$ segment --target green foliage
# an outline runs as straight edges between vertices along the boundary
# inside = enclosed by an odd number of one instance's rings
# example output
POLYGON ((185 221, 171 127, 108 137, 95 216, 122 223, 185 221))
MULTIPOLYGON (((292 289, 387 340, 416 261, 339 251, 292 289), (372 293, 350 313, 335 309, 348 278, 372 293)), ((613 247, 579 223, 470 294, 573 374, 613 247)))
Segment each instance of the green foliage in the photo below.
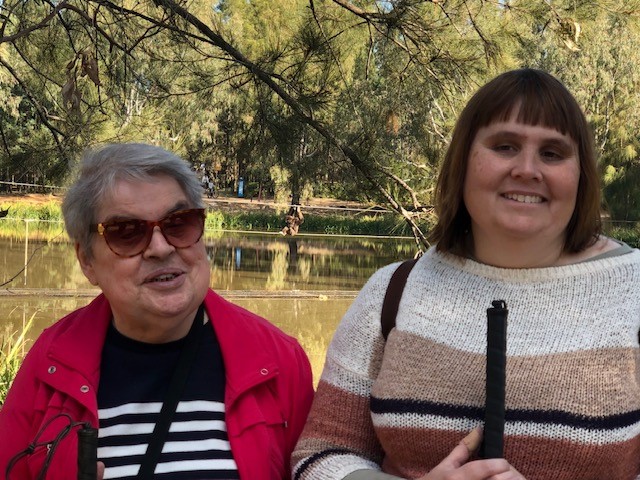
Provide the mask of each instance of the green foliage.
MULTIPOLYGON (((410 236, 411 232, 404 221, 392 213, 354 214, 350 213, 338 214, 305 213, 305 220, 299 233, 316 234, 395 236, 410 236)), ((16 238, 23 238, 25 233, 25 219, 33 221, 29 223, 29 237, 36 239, 68 241, 63 225, 60 204, 54 201, 41 204, 19 202, 5 203, 10 208, 11 218, 0 219, 0 236, 16 238)), ((273 211, 223 212, 211 208, 207 213, 205 229, 210 231, 225 230, 243 230, 273 232, 279 232, 285 224, 282 212, 273 211)))
MULTIPOLYGON (((399 221, 393 214, 380 214, 355 216, 351 214, 340 215, 336 214, 327 215, 321 214, 307 213, 299 233, 306 234, 353 235, 388 236, 410 236, 411 232, 405 223, 399 221)), ((218 213, 224 217, 221 227, 226 230, 242 230, 272 232, 279 232, 284 225, 283 215, 275 212, 218 213)))
POLYGON ((634 170, 640 169, 640 99, 636 93, 640 80, 640 29, 637 22, 638 0, 455 2, 309 2, 305 0, 223 0, 218 2, 170 0, 159 5, 128 2, 125 11, 112 2, 31 2, 4 0, 0 20, 0 135, 0 176, 48 184, 65 181, 81 148, 98 142, 140 140, 165 146, 193 162, 215 168, 222 186, 233 188, 242 175, 251 196, 257 184, 285 199, 308 195, 304 186, 313 186, 314 194, 386 202, 389 195, 405 206, 416 201, 429 206, 437 171, 458 112, 477 87, 502 70, 526 66, 540 67, 554 73, 574 92, 592 124, 603 168, 613 167, 618 177, 607 176, 606 202, 615 218, 632 218, 637 212, 634 170), (199 22, 181 13, 183 8, 199 22), (51 16, 53 6, 61 11, 51 16))
POLYGON ((27 235, 30 240, 42 240, 48 242, 64 242, 69 241, 65 231, 62 221, 44 221, 30 218, 24 219, 14 219, 2 218, 0 221, 0 236, 4 238, 24 239, 27 235))
POLYGON ((406 223, 398 223, 398 219, 392 214, 362 215, 357 216, 349 215, 337 215, 321 216, 305 215, 305 222, 300 229, 307 229, 312 232, 319 231, 327 234, 350 235, 410 236, 412 235, 406 223))
POLYGON ((275 213, 248 212, 246 213, 223 213, 224 219, 222 223, 222 228, 226 230, 242 230, 276 232, 282 228, 282 217, 275 213))
POLYGON ((6 205, 10 208, 10 216, 14 218, 25 219, 32 219, 52 221, 62 221, 62 213, 59 201, 52 200, 50 201, 38 204, 34 204, 23 202, 17 202, 6 205))
POLYGON ((610 236, 626 243, 633 248, 640 248, 640 223, 627 223, 623 225, 611 225, 606 227, 605 232, 610 236))
POLYGON ((211 210, 207 212, 205 223, 205 230, 222 230, 225 221, 225 217, 223 213, 219 211, 211 211, 211 210))
POLYGON ((35 313, 24 326, 20 332, 10 332, 11 327, 10 324, 0 336, 0 409, 4 403, 8 391, 22 362, 25 353, 27 342, 27 335, 32 325, 35 313))
POLYGON ((29 239, 51 241, 68 241, 63 222, 61 209, 59 201, 54 200, 39 204, 35 204, 26 202, 0 202, 0 207, 4 209, 9 207, 9 213, 7 217, 0 218, 0 236, 7 238, 23 238, 28 234, 29 239))
POLYGON ((277 165, 273 165, 269 170, 272 181, 274 185, 274 201, 278 204, 286 205, 290 203, 289 194, 288 182, 291 175, 287 169, 277 165))
POLYGON ((626 162, 627 167, 619 167, 616 174, 608 177, 609 182, 603 190, 607 206, 612 218, 619 221, 637 221, 640 217, 640 196, 638 193, 638 185, 640 181, 640 166, 634 162, 626 162))

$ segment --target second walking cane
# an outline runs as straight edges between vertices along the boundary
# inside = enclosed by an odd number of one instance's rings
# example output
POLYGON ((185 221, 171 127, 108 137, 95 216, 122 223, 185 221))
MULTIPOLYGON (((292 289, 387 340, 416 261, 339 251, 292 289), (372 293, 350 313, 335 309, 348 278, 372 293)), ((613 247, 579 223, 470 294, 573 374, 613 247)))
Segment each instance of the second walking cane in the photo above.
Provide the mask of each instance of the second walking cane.
POLYGON ((506 370, 506 341, 508 308, 505 301, 501 300, 492 301, 492 307, 487 310, 487 343, 486 366, 486 386, 485 417, 482 448, 480 452, 481 458, 503 458, 503 442, 505 418, 505 392, 506 370))

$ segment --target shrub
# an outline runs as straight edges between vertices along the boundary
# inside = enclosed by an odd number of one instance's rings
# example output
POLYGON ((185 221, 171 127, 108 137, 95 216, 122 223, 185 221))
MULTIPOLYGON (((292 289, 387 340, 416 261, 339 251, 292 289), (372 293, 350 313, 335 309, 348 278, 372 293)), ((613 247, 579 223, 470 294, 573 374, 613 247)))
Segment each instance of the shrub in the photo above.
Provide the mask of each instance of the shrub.
POLYGON ((35 314, 33 314, 20 333, 14 332, 9 333, 7 328, 3 337, 0 337, 0 409, 4 402, 8 391, 22 362, 25 352, 27 340, 26 336, 32 325, 35 314))
POLYGON ((605 231, 606 235, 624 242, 633 248, 640 248, 640 227, 633 224, 630 225, 618 226, 613 225, 609 226, 605 226, 605 231))

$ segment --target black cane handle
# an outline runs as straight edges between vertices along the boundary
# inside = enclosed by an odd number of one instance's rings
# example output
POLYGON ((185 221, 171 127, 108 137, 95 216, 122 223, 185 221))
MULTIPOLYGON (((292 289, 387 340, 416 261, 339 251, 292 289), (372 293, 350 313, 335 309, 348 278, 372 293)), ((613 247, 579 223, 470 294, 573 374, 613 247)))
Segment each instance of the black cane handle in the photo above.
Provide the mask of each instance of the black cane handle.
POLYGON ((97 480, 97 456, 98 430, 89 426, 85 426, 78 430, 78 471, 77 480, 97 480))
POLYGON ((492 301, 492 307, 487 310, 487 344, 486 367, 486 385, 485 418, 482 447, 480 455, 484 458, 503 458, 503 452, 505 413, 506 350, 507 317, 508 311, 505 301, 501 300, 492 301))

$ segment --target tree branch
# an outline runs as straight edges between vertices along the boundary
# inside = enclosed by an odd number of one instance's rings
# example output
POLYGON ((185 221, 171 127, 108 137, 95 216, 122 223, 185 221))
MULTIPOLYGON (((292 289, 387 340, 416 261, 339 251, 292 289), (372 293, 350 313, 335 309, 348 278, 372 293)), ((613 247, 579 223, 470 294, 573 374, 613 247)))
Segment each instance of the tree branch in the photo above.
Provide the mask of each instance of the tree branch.
MULTIPOLYGON (((42 28, 46 27, 53 18, 62 10, 68 7, 68 0, 63 0, 55 6, 51 12, 43 18, 40 22, 25 29, 19 31, 13 35, 0 37, 0 44, 10 42, 14 42, 20 38, 28 35, 34 31, 42 28)), ((4 32, 4 26, 3 28, 3 34, 4 32)))
POLYGON ((322 123, 314 118, 312 111, 302 105, 297 99, 292 96, 274 80, 273 76, 262 69, 252 62, 240 52, 188 11, 171 0, 153 0, 156 5, 165 8, 184 19, 240 64, 246 68, 285 102, 302 121, 311 127, 328 141, 332 145, 337 148, 349 159, 351 163, 370 184, 388 201, 392 208, 404 218, 411 227, 417 239, 425 248, 429 247, 428 240, 415 221, 387 190, 376 180, 372 173, 370 165, 366 162, 350 147, 342 142, 322 123))
POLYGON ((65 134, 59 130, 49 122, 45 110, 31 94, 28 87, 17 74, 15 70, 0 57, 0 63, 14 78, 23 90, 25 95, 33 105, 39 118, 51 133, 61 153, 63 153, 63 157, 67 157, 64 154, 64 150, 60 144, 58 136, 65 137, 65 134))

